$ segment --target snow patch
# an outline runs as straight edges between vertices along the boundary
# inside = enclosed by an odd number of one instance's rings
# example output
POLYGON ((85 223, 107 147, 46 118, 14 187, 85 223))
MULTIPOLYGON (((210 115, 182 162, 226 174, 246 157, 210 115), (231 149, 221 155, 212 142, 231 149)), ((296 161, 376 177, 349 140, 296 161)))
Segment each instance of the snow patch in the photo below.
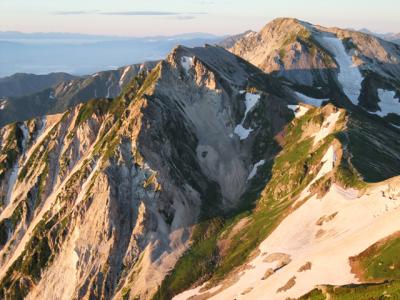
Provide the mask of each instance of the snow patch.
MULTIPOLYGON (((8 182, 8 187, 6 197, 4 203, 6 207, 12 201, 14 188, 18 177, 19 168, 19 164, 18 161, 17 161, 12 168, 12 169, 8 182)), ((26 150, 29 137, 29 132, 27 126, 24 124, 18 127, 21 129, 23 134, 22 145, 22 155, 25 155, 26 150)))
POLYGON ((123 72, 119 81, 120 88, 123 85, 124 81, 125 78, 128 72, 130 71, 131 67, 132 66, 129 66, 125 68, 123 72))
POLYGON ((8 188, 6 197, 4 201, 4 206, 6 206, 10 203, 11 203, 12 194, 15 186, 16 181, 18 177, 18 173, 19 169, 18 163, 17 163, 13 166, 11 174, 8 181, 8 188))
POLYGON ((382 89, 378 89, 378 94, 380 101, 378 104, 381 110, 373 113, 383 117, 387 116, 390 113, 394 113, 400 115, 400 106, 399 99, 395 98, 396 94, 394 91, 390 91, 382 89))
POLYGON ((236 126, 234 130, 234 133, 239 136, 240 140, 242 140, 246 139, 253 130, 254 129, 250 129, 252 128, 247 129, 242 126, 242 124, 240 124, 236 126))
POLYGON ((107 93, 106 98, 110 98, 110 91, 112 84, 112 80, 111 75, 108 79, 106 84, 107 88, 107 93))
POLYGON ((322 46, 333 54, 338 65, 340 70, 339 69, 338 80, 342 86, 343 91, 353 104, 357 105, 361 90, 362 86, 363 77, 357 66, 354 65, 352 61, 352 57, 346 53, 346 51, 342 41, 336 37, 328 36, 323 36, 320 40, 322 46))
POLYGON ((193 58, 191 57, 184 56, 182 57, 181 58, 181 64, 182 66, 185 70, 187 72, 189 71, 192 66, 193 68, 193 58))
POLYGON ((295 94, 300 100, 300 101, 305 103, 308 104, 318 107, 320 107, 324 101, 329 101, 329 99, 322 99, 314 98, 310 97, 298 92, 295 92, 295 94))
POLYGON ((293 111, 295 115, 296 118, 299 118, 306 114, 309 109, 309 108, 299 105, 288 105, 287 107, 293 111))
MULTIPOLYGON (((312 290, 315 286, 324 284, 339 285, 358 283, 359 279, 352 273, 349 263, 349 257, 359 254, 375 242, 397 231, 400 225, 400 204, 399 181, 392 187, 390 182, 376 186, 360 197, 354 198, 352 191, 348 194, 340 192, 340 188, 334 185, 322 199, 312 198, 286 217, 272 233, 261 244, 258 249, 258 255, 248 263, 249 267, 240 272, 236 281, 232 285, 220 290, 218 294, 209 297, 209 299, 267 299, 279 299, 297 298, 312 290), (275 253, 276 258, 283 257, 289 257, 290 261, 279 268, 279 271, 272 272, 269 277, 265 278, 265 274, 268 269, 277 269, 278 260, 265 259, 275 253), (295 285, 286 290, 277 290, 286 284, 292 276, 296 276, 295 285), (311 266, 307 271, 299 272, 299 269, 307 263, 311 266), (321 217, 331 217, 329 221, 319 224, 321 217), (392 193, 388 193, 394 186, 397 190, 392 193)), ((197 288, 178 295, 173 299, 185 299, 193 295, 207 295, 207 290, 197 288)))
POLYGON ((255 164, 254 165, 252 170, 249 175, 247 179, 248 180, 252 179, 257 173, 257 171, 258 167, 259 167, 265 164, 265 160, 261 160, 255 164))
POLYGON ((312 181, 309 185, 310 186, 324 176, 333 170, 334 164, 336 160, 336 157, 335 152, 332 145, 328 148, 328 149, 321 161, 323 164, 317 175, 312 181))
POLYGON ((245 119, 247 115, 253 108, 258 102, 260 98, 260 95, 256 94, 248 93, 246 93, 245 100, 246 109, 245 113, 244 118, 245 119))
POLYGON ((29 136, 29 131, 26 125, 24 124, 23 123, 21 127, 20 125, 20 129, 22 130, 23 134, 23 139, 22 143, 23 153, 25 153, 27 147, 26 147, 28 142, 29 136))
POLYGON ((7 100, 5 99, 0 99, 0 110, 4 110, 6 106, 7 102, 7 100))
POLYGON ((98 170, 99 170, 100 164, 98 161, 96 161, 94 166, 93 166, 92 170, 89 175, 85 181, 82 185, 81 191, 79 193, 75 201, 75 205, 79 204, 84 198, 85 197, 87 192, 88 192, 90 182, 95 175, 98 170))
POLYGON ((321 178, 333 170, 334 166, 334 164, 336 161, 336 155, 332 145, 331 145, 321 160, 323 164, 321 168, 314 179, 312 180, 302 192, 297 200, 293 205, 293 207, 297 205, 297 204, 305 199, 310 195, 310 191, 309 190, 312 185, 321 178))
POLYGON ((53 91, 52 90, 49 94, 49 100, 55 100, 56 99, 53 91))
POLYGON ((332 113, 330 114, 323 122, 321 130, 318 131, 314 136, 314 145, 315 145, 326 137, 331 133, 332 133, 338 120, 341 113, 339 112, 341 111, 336 111, 338 112, 332 113))
POLYGON ((236 126, 234 130, 234 133, 239 136, 240 140, 246 139, 253 130, 253 129, 249 128, 247 129, 243 127, 243 124, 246 119, 247 115, 255 106, 258 102, 261 96, 259 94, 247 93, 246 92, 245 99, 245 104, 246 108, 243 119, 242 119, 241 123, 236 126))

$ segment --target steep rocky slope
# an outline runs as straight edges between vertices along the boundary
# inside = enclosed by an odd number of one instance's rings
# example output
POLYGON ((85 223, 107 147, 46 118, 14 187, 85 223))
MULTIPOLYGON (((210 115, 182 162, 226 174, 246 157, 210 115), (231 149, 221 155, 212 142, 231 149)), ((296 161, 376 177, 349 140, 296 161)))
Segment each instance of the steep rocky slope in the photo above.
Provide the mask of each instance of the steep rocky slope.
MULTIPOLYGON (((275 72, 266 72, 220 47, 189 48, 177 47, 149 72, 135 72, 117 97, 103 97, 79 104, 79 96, 68 105, 78 104, 59 113, 10 124, 0 128, 0 299, 209 299, 361 299, 383 295, 397 297, 399 283, 398 232, 400 216, 400 130, 394 126, 395 119, 369 113, 362 103, 372 103, 364 91, 372 88, 386 100, 396 87, 396 56, 380 57, 381 48, 365 49, 357 55, 374 67, 370 81, 365 81, 367 64, 352 69, 347 46, 340 40, 347 32, 337 29, 325 29, 295 20, 279 19, 267 26, 271 41, 284 33, 280 23, 297 27, 294 38, 301 46, 306 29, 310 41, 319 47, 312 57, 300 58, 307 71, 301 76, 293 75, 287 65, 277 77, 275 72), (369 56, 376 60, 393 60, 393 66, 367 61, 369 56), (316 72, 307 73, 315 62, 316 72), (332 69, 324 69, 324 63, 331 64, 332 69), (361 81, 361 91, 354 88, 361 81)), ((362 47, 366 36, 351 32, 353 38, 362 47)), ((384 42, 382 48, 397 51, 395 46, 384 42)), ((241 45, 258 34, 252 34, 237 43, 241 45)), ((391 113, 398 108, 395 99, 389 109, 391 113)), ((98 74, 89 79, 94 82, 103 76, 98 74)), ((119 80, 126 73, 120 69, 119 80)), ((248 50, 257 45, 246 45, 248 50)))
POLYGON ((118 96, 126 85, 139 73, 146 73, 154 67, 157 62, 144 62, 146 63, 127 66, 115 70, 99 72, 95 74, 81 78, 68 78, 53 85, 42 86, 30 81, 23 85, 29 87, 32 83, 36 88, 31 92, 23 93, 21 97, 12 96, 2 97, 0 100, 0 126, 17 121, 23 121, 48 114, 60 113, 65 111, 68 108, 93 98, 113 98, 118 96))
POLYGON ((241 202, 241 197, 249 187, 249 176, 255 163, 261 159, 270 160, 279 148, 271 137, 280 132, 292 114, 286 106, 286 99, 292 93, 248 63, 220 48, 211 47, 190 49, 178 47, 147 76, 138 75, 117 99, 92 100, 60 114, 8 125, 2 129, 1 193, 2 197, 1 226, 1 297, 18 299, 25 296, 29 299, 58 298, 111 297, 149 298, 179 257, 188 246, 193 225, 202 220, 227 213, 237 208, 241 202), (239 126, 247 133, 245 137, 234 130, 239 126))
MULTIPOLYGON (((365 282, 351 266, 349 259, 359 254, 375 243, 397 232, 399 227, 400 201, 399 166, 399 144, 393 141, 399 133, 388 125, 375 124, 372 132, 368 119, 357 113, 350 113, 329 104, 320 108, 312 108, 302 104, 303 111, 295 107, 297 116, 286 128, 281 150, 274 162, 271 178, 259 195, 256 208, 250 215, 234 218, 216 234, 215 252, 219 260, 206 282, 200 279, 195 287, 177 295, 173 299, 286 299, 297 299, 320 285, 321 299, 325 299, 323 284, 345 285, 365 282), (359 149, 363 146, 359 141, 360 137, 372 152, 359 149), (375 152, 382 154, 372 156, 375 152)), ((380 279, 399 279, 390 276, 390 265, 386 265, 386 276, 380 279)), ((359 296, 351 299, 364 299, 362 292, 365 286, 360 285, 359 296)), ((398 263, 398 258, 392 253, 391 259, 398 263)))

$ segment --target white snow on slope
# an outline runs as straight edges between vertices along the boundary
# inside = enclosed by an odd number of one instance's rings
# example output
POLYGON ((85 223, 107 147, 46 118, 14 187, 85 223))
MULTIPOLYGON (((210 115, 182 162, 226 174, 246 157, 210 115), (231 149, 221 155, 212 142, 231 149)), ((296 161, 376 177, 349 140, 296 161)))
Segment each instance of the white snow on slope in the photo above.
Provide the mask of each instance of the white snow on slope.
POLYGON ((305 103, 308 104, 318 107, 320 107, 324 101, 329 101, 329 99, 319 99, 310 97, 298 92, 295 92, 296 96, 298 97, 300 101, 305 103))
POLYGON ((131 66, 129 66, 125 68, 123 72, 119 81, 120 88, 123 85, 124 81, 125 78, 127 74, 131 68, 131 66))
POLYGON ((185 70, 187 73, 193 65, 193 58, 191 57, 184 56, 182 57, 181 58, 181 62, 182 66, 185 70))
MULTIPOLYGON (((18 177, 19 167, 19 162, 17 161, 14 165, 12 169, 11 174, 8 181, 8 188, 5 200, 4 201, 4 207, 8 207, 6 206, 11 202, 13 193, 16 183, 18 177)), ((25 124, 21 124, 23 125, 19 126, 22 131, 23 135, 22 146, 22 152, 23 150, 22 156, 25 156, 29 135, 29 131, 25 124)))
POLYGON ((242 140, 246 139, 253 130, 254 129, 250 129, 252 128, 247 129, 242 126, 242 124, 238 124, 234 129, 234 133, 239 136, 240 140, 242 140))
POLYGON ((49 95, 49 100, 55 100, 56 99, 53 91, 51 91, 49 95))
MULTIPOLYGON (((295 211, 286 217, 268 238, 263 241, 259 247, 259 254, 247 265, 250 266, 239 273, 240 279, 230 286, 209 299, 272 299, 277 300, 291 298, 298 298, 311 290, 317 285, 327 284, 338 285, 357 283, 358 279, 351 272, 348 258, 357 255, 379 240, 388 236, 397 231, 400 225, 400 178, 376 185, 359 198, 354 198, 352 193, 347 193, 335 184, 331 189, 322 199, 312 198, 295 211), (265 273, 269 268, 277 269, 278 261, 266 262, 265 258, 274 253, 281 253, 290 257, 291 261, 267 278, 262 280, 265 273), (276 291, 285 285, 295 275, 295 285, 285 291, 276 291), (300 268, 309 262, 312 268, 299 273, 300 268)), ((173 299, 188 299, 181 294, 173 299)))
POLYGON ((319 171, 315 177, 307 186, 302 192, 297 200, 293 205, 293 207, 310 195, 310 191, 309 190, 312 185, 321 178, 333 170, 334 167, 334 163, 336 162, 336 155, 333 146, 331 145, 321 160, 322 166, 319 171))
POLYGON ((378 89, 378 94, 380 101, 378 104, 381 110, 373 113, 376 114, 382 117, 384 117, 390 113, 394 113, 400 115, 400 104, 399 99, 395 98, 396 94, 394 91, 389 91, 382 89, 378 89))
POLYGON ((334 149, 332 145, 331 145, 323 157, 321 161, 323 164, 317 175, 312 181, 310 184, 310 186, 324 176, 333 170, 334 162, 336 161, 336 157, 334 149))
POLYGON ((295 115, 296 118, 299 118, 306 114, 309 109, 306 107, 299 105, 288 105, 287 107, 293 111, 295 115))
POLYGON ((8 182, 8 188, 6 197, 4 201, 4 206, 7 206, 10 202, 12 196, 13 190, 15 186, 16 180, 17 182, 19 167, 17 162, 13 167, 8 182))
POLYGON ((253 129, 249 128, 247 129, 243 127, 243 124, 246 119, 247 115, 254 107, 258 102, 261 96, 257 94, 253 94, 247 92, 245 96, 245 104, 246 108, 243 119, 242 119, 241 123, 236 126, 234 130, 234 133, 239 136, 240 140, 246 139, 253 130, 253 129))
POLYGON ((314 136, 314 145, 315 145, 320 141, 327 137, 328 135, 332 133, 338 120, 340 115, 340 111, 336 111, 338 112, 332 113, 330 114, 323 122, 321 130, 318 131, 314 136))
POLYGON ((330 36, 323 36, 319 40, 323 47, 333 54, 338 65, 340 70, 339 69, 338 80, 342 86, 343 91, 353 104, 357 105, 361 90, 361 84, 363 80, 363 77, 358 68, 358 67, 353 64, 351 56, 347 54, 344 46, 341 40, 336 37, 330 36))
POLYGON ((260 98, 260 95, 257 94, 247 93, 246 92, 245 101, 246 108, 243 120, 245 120, 245 119, 247 115, 253 108, 258 102, 260 98))
POLYGON ((106 83, 107 89, 107 93, 106 98, 111 98, 110 95, 110 91, 112 84, 112 79, 113 78, 109 77, 106 83))
POLYGON ((7 100, 5 99, 0 99, 0 110, 6 109, 5 108, 7 103, 7 100))
POLYGON ((252 179, 257 173, 257 171, 258 167, 259 167, 265 164, 265 160, 261 160, 255 164, 254 165, 252 170, 249 175, 247 179, 248 180, 252 179))
POLYGON ((75 206, 77 206, 84 198, 85 197, 88 190, 89 184, 91 183, 92 179, 95 175, 98 170, 99 170, 100 164, 98 161, 96 161, 94 166, 93 166, 91 171, 89 175, 84 182, 83 181, 82 187, 75 201, 75 206))
POLYGON ((23 135, 22 146, 23 154, 25 154, 26 148, 28 142, 29 136, 29 131, 26 125, 24 124, 23 123, 20 127, 20 128, 22 131, 23 135))

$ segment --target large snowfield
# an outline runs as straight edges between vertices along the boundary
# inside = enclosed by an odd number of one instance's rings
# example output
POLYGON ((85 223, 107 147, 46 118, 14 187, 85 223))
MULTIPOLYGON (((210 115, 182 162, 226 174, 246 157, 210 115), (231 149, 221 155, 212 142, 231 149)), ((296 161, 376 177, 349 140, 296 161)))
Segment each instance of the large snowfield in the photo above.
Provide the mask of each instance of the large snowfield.
POLYGON ((347 53, 342 41, 336 37, 332 36, 328 36, 324 35, 319 40, 323 47, 333 54, 337 63, 339 68, 338 79, 342 87, 343 91, 353 104, 357 105, 361 90, 363 77, 358 67, 353 64, 352 57, 347 53))
POLYGON ((297 298, 311 290, 317 285, 327 284, 342 285, 360 282, 351 271, 349 258, 358 254, 374 243, 396 232, 400 226, 400 204, 399 177, 371 188, 362 195, 358 196, 354 190, 344 190, 335 184, 331 189, 322 199, 317 199, 315 195, 299 208, 288 216, 267 239, 263 241, 259 247, 258 255, 248 263, 248 267, 239 274, 239 280, 224 289, 217 287, 210 291, 204 291, 200 292, 199 288, 187 291, 175 297, 175 300, 187 299, 191 296, 217 292, 209 299, 278 299, 297 298))

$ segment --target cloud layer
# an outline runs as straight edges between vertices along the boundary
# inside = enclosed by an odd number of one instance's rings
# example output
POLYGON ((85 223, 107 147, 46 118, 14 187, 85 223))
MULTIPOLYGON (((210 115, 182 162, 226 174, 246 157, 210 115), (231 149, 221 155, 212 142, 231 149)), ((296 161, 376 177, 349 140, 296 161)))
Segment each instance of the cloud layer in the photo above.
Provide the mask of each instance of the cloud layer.
POLYGON ((200 15, 204 15, 208 13, 202 12, 182 12, 160 11, 118 11, 114 12, 94 11, 58 11, 53 14, 66 16, 73 15, 94 15, 92 14, 101 15, 108 15, 115 16, 113 15, 126 16, 175 16, 179 19, 192 19, 196 17, 194 16, 200 15))

